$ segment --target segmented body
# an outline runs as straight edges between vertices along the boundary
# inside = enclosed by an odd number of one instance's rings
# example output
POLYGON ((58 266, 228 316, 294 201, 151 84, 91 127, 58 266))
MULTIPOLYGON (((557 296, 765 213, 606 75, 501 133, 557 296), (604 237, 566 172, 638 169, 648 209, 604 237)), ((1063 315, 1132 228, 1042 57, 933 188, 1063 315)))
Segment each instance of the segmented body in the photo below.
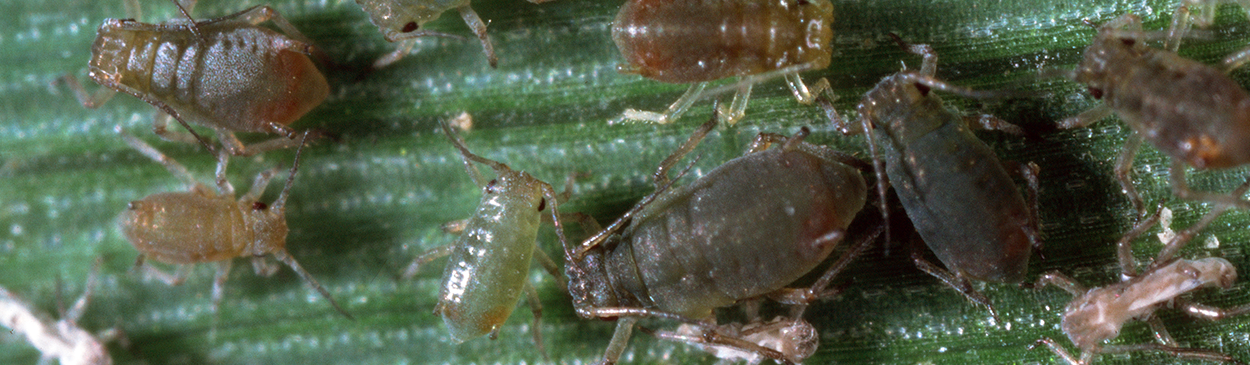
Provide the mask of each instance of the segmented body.
POLYGON ((1086 49, 1083 60, 1074 73, 1074 80, 1088 85, 1090 93, 1096 98, 1100 98, 1120 116, 1122 120, 1160 150, 1197 168, 1229 168, 1250 163, 1250 126, 1250 94, 1221 70, 1180 56, 1173 52, 1149 47, 1125 31, 1140 30, 1140 20, 1130 13, 1102 27, 1093 43, 1086 49))
POLYGON ((973 134, 962 118, 948 110, 937 95, 930 93, 930 88, 917 86, 915 73, 905 72, 885 78, 865 96, 859 107, 859 114, 876 125, 876 139, 884 148, 886 172, 912 222, 928 246, 950 270, 973 279, 1000 282, 1019 282, 1023 280, 1031 253, 1033 235, 1030 209, 1013 181, 990 148, 973 134))
POLYGON ((270 124, 289 125, 328 97, 328 83, 307 56, 310 46, 268 29, 235 18, 256 8, 231 16, 195 23, 202 37, 197 37, 190 31, 191 21, 179 18, 162 24, 147 24, 128 19, 108 19, 100 26, 89 65, 90 76, 102 85, 138 97, 187 122, 230 131, 277 132, 270 124))
POLYGON ((127 209, 119 217, 123 233, 138 251, 159 261, 174 264, 186 264, 227 260, 245 256, 262 255, 284 249, 288 229, 284 218, 280 213, 275 215, 257 207, 253 201, 235 201, 233 196, 218 195, 201 186, 189 192, 171 192, 154 194, 130 203, 127 209))
POLYGON ((791 0, 769 1, 735 0, 636 0, 626 2, 613 22, 612 37, 628 64, 621 70, 668 83, 684 83, 710 81, 734 76, 749 75, 801 65, 809 65, 811 69, 823 69, 829 65, 831 58, 833 7, 827 0, 791 0))
POLYGON ((454 340, 464 341, 495 331, 511 314, 516 307, 526 284, 541 221, 540 217, 544 194, 540 186, 546 184, 525 173, 508 170, 486 187, 476 212, 470 219, 465 231, 455 243, 444 272, 443 282, 435 312, 442 317, 454 340))

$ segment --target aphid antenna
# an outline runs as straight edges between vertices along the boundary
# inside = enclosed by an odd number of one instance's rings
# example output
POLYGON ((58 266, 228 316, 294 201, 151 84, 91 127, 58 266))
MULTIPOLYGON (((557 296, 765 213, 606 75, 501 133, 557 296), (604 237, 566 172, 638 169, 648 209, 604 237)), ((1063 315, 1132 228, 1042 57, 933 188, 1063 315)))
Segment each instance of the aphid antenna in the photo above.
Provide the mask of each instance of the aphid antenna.
POLYGON ((301 140, 300 146, 297 150, 292 167, 284 187, 277 200, 270 206, 275 210, 280 211, 283 209, 291 188, 297 171, 299 167, 300 158, 308 137, 309 132, 305 131, 301 140))
POLYGON ((185 7, 182 4, 179 0, 171 0, 174 4, 184 16, 188 19, 189 23, 189 29, 197 39, 203 39, 202 33, 199 32, 198 27, 194 18, 190 15, 190 11, 185 7))
MULTIPOLYGON (((497 172, 509 170, 508 166, 500 162, 488 159, 475 154, 468 150, 468 149, 459 138, 457 134, 444 122, 439 122, 440 126, 448 138, 461 153, 467 159, 487 165, 497 172)), ((475 176, 475 180, 481 179, 475 176)), ((475 175, 472 171, 470 175, 475 175)))
POLYGON ((337 303, 326 289, 310 274, 303 269, 299 264, 284 248, 273 253, 274 257, 287 265, 301 277, 301 279, 312 287, 322 296, 341 314, 350 320, 357 321, 354 317, 337 303))
POLYGON ((573 260, 580 261, 590 250, 606 241, 608 237, 624 228, 624 225, 631 221, 633 216, 635 215, 652 202, 660 195, 674 185, 676 181, 685 176, 702 157, 702 155, 696 155, 688 165, 674 178, 661 187, 642 199, 641 201, 610 225, 604 229, 582 242, 577 250, 566 250, 566 261, 573 262, 573 260))

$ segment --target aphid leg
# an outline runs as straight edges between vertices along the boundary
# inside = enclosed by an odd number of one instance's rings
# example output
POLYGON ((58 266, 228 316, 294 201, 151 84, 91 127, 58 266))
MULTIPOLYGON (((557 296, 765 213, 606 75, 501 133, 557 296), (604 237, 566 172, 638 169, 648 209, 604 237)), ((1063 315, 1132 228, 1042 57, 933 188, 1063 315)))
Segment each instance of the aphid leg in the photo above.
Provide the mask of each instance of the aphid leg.
POLYGON ((1144 201, 1136 189, 1132 181, 1132 168, 1134 164, 1134 158, 1139 150, 1144 138, 1140 134, 1135 131, 1130 131, 1130 134, 1117 158, 1113 169, 1113 173, 1123 192, 1128 198, 1138 217, 1142 217, 1147 214, 1144 201))
POLYGON ((753 85, 749 84, 745 84, 738 87, 734 95, 731 103, 727 109, 718 109, 717 114, 722 118, 725 125, 732 126, 745 115, 745 111, 748 105, 753 85))
MULTIPOLYGON (((873 232, 861 239, 843 253, 835 263, 831 265, 810 288, 784 288, 768 294, 769 298, 781 303, 793 306, 792 316, 800 319, 807 306, 816 301, 836 295, 842 290, 828 288, 835 277, 839 274, 855 259, 866 250, 880 235, 888 225, 883 223, 876 228, 873 232)), ((845 232, 839 231, 834 238, 830 236, 829 240, 840 240, 845 236, 845 232)))
POLYGON ((1220 320, 1250 313, 1250 305, 1246 305, 1230 308, 1222 308, 1196 303, 1177 303, 1183 312, 1190 316, 1200 318, 1211 320, 1220 320))
MULTIPOLYGON (((1215 207, 1197 222, 1179 233, 1171 240, 1165 244, 1164 248, 1158 254, 1152 267, 1171 260, 1179 251, 1183 247, 1202 229, 1203 229, 1226 211, 1234 207, 1230 204, 1226 204, 1216 203, 1215 207)), ((1250 189, 1250 178, 1247 181, 1233 190, 1227 197, 1238 199, 1250 189)), ((1177 168, 1175 161, 1173 168, 1177 168)))
POLYGON ((94 93, 89 94, 82 85, 71 74, 66 74, 57 79, 66 85, 73 93, 76 99, 85 107, 91 109, 95 109, 109 100, 116 95, 119 91, 106 87, 97 88, 94 93))
POLYGON ((410 279, 416 275, 422 266, 434 260, 450 255, 455 248, 454 244, 445 244, 426 251, 419 255, 410 263, 401 276, 402 279, 410 279))
POLYGON ((1027 183, 1028 190, 1029 218, 1025 231, 1035 251, 1040 252, 1044 243, 1042 239, 1040 208, 1040 183, 1039 179, 1040 171, 1040 167, 1035 163, 1031 161, 1027 163, 1021 164, 1018 170, 1027 183))
POLYGON ((605 351, 603 358, 600 364, 615 364, 623 353, 627 346, 630 338, 632 334, 633 326, 637 322, 637 318, 631 317, 625 317, 617 319, 617 325, 611 340, 605 351))
POLYGON ((256 175, 250 188, 246 194, 239 199, 243 201, 256 201, 260 199, 268 185, 274 176, 276 176, 280 170, 279 168, 271 168, 256 175))
POLYGON ((1042 274, 1032 286, 1032 289, 1039 290, 1048 285, 1057 287, 1066 291, 1074 296, 1078 296, 1084 294, 1087 290, 1084 286, 1078 283, 1074 280, 1058 271, 1053 271, 1042 274))
POLYGON ((234 196, 235 192, 233 185, 229 181, 227 175, 227 169, 230 155, 228 151, 224 149, 218 151, 217 156, 217 164, 215 170, 215 182, 220 193, 225 196, 234 196))
MULTIPOLYGON (((695 130, 687 140, 662 161, 653 176, 653 184, 658 191, 662 186, 670 184, 669 172, 675 165, 695 148, 699 145, 702 140, 715 128, 718 122, 718 118, 716 111, 710 119, 695 130)), ((713 110, 717 109, 714 104, 713 110)))
POLYGON ((919 242, 913 239, 909 244, 911 246, 910 255, 913 262, 916 267, 930 275, 940 280, 950 287, 956 290, 966 297, 968 300, 986 307, 995 321, 1001 323, 1001 319, 998 315, 991 301, 981 293, 975 290, 968 279, 953 273, 934 264, 923 257, 921 245, 919 242))
POLYGON ((276 259, 286 264, 307 284, 316 290, 322 296, 341 314, 354 322, 355 318, 338 304, 332 297, 328 291, 306 271, 302 268, 294 258, 293 259, 285 249, 281 249, 272 253, 276 259))
MULTIPOLYGON (((1172 52, 1177 52, 1180 44, 1184 36, 1191 28, 1193 24, 1189 7, 1182 3, 1173 13, 1171 22, 1163 48, 1172 52)), ((1201 17, 1201 15, 1195 15, 1192 17, 1201 17)), ((1209 25, 1209 19, 1206 24, 1209 25)))
POLYGON ((659 113, 647 111, 642 111, 634 109, 627 109, 619 116, 608 121, 608 125, 613 125, 623 123, 627 121, 634 120, 654 123, 659 124, 667 124, 676 120, 687 111, 690 106, 699 99, 708 84, 707 82, 699 82, 691 85, 683 95, 670 105, 664 113, 659 113))
POLYGON ((371 66, 375 69, 383 68, 400 60, 405 56, 410 53, 415 46, 417 39, 406 39, 398 42, 396 48, 391 52, 376 60, 371 66))
POLYGON ((189 172, 185 167, 176 161, 157 150, 155 148, 124 131, 119 126, 114 129, 127 144, 142 154, 164 166, 171 174, 189 186, 195 186, 200 184, 189 172))
POLYGON ((1138 275, 1136 260, 1132 252, 1132 241, 1159 222, 1161 209, 1157 209, 1155 213, 1148 216, 1141 220, 1128 232, 1123 235, 1117 242, 1117 254, 1122 273, 1122 280, 1126 280, 1130 277, 1134 277, 1138 275))
POLYGON ((1250 48, 1243 48, 1225 57, 1222 63, 1225 73, 1228 73, 1244 65, 1245 63, 1250 62, 1250 48))
POLYGON ((1070 364, 1073 365, 1087 364, 1091 357, 1091 354, 1082 354, 1081 359, 1078 359, 1070 354, 1070 353, 1054 340, 1049 338, 1043 338, 1038 340, 1028 348, 1031 350, 1035 349, 1039 345, 1045 345, 1054 353, 1070 364))
POLYGON ((825 78, 821 78, 813 84, 810 90, 803 82, 801 76, 797 73, 790 73, 785 76, 788 86, 799 103, 805 105, 809 105, 815 102, 816 96, 828 92, 831 88, 829 81, 825 78))
POLYGON ((255 256, 251 258, 254 273, 259 276, 269 277, 275 274, 280 268, 280 266, 267 260, 266 257, 255 256))
POLYGON ((146 256, 141 254, 136 259, 135 263, 131 270, 136 270, 140 269, 144 270, 145 277, 151 278, 155 278, 171 286, 181 285, 189 274, 190 270, 193 265, 185 264, 176 265, 174 274, 167 273, 151 265, 146 263, 146 256))
MULTIPOLYGON (((833 127, 845 135, 850 135, 863 133, 869 148, 869 155, 872 161, 873 172, 875 176, 878 195, 878 208, 882 215, 883 222, 890 222, 887 193, 890 184, 886 177, 884 161, 880 157, 872 126, 872 121, 865 118, 861 115, 857 118, 857 123, 852 122, 838 114, 833 105, 832 99, 837 97, 830 91, 817 98, 818 102, 825 111, 826 115, 833 127)), ((888 256, 892 245, 891 231, 887 229, 885 233, 885 241, 883 245, 883 255, 888 256)), ((850 166, 858 166, 857 163, 850 166)))
POLYGON ((1213 361, 1239 364, 1243 363, 1229 355, 1210 350, 1178 347, 1151 343, 1147 344, 1119 345, 1105 345, 1100 349, 1100 353, 1154 352, 1160 352, 1169 354, 1180 359, 1213 361))
MULTIPOLYGON (((257 6, 227 17, 226 19, 233 20, 237 19, 254 25, 258 25, 266 21, 271 21, 284 33, 290 38, 301 43, 305 43, 305 47, 311 47, 312 42, 296 28, 283 16, 276 10, 268 6, 257 6)), ((300 53, 310 54, 306 49, 300 53)), ((294 51, 300 51, 296 49, 291 49, 294 51)))
POLYGON ((306 131, 301 139, 291 168, 286 182, 277 199, 271 204, 270 209, 278 211, 284 211, 286 201, 289 196, 289 192, 293 185, 293 181, 299 168, 303 149, 306 143, 309 133, 306 131))
MULTIPOLYGON (((568 247, 568 243, 564 231, 564 226, 560 219, 560 213, 558 208, 560 199, 551 185, 544 183, 540 185, 544 198, 549 205, 550 215, 561 247, 568 247)), ((543 262, 545 268, 548 268, 558 282, 563 286, 562 288, 567 293, 567 287, 564 278, 558 268, 552 270, 546 266, 546 262, 543 262)), ((549 262, 550 258, 540 250, 534 250, 538 252, 540 257, 544 258, 549 262)), ((544 261, 540 259, 540 262, 544 261)))
MULTIPOLYGON (((526 303, 530 308, 533 316, 532 323, 532 333, 533 339, 538 350, 543 357, 547 362, 551 361, 543 343, 540 324, 543 308, 537 292, 533 286, 527 282, 523 288, 526 293, 526 303)), ((496 339, 499 328, 497 327, 491 331, 489 335, 492 340, 496 339)))
POLYGON ((535 250, 534 253, 535 253, 534 257, 548 274, 555 278, 555 282, 559 290, 563 293, 568 293, 567 284, 567 280, 565 280, 560 268, 546 253, 541 250, 535 250))
POLYGON ((901 37, 894 33, 887 34, 904 50, 910 53, 923 56, 920 74, 926 76, 933 76, 936 74, 937 56, 933 49, 928 44, 909 44, 903 41, 901 37))
POLYGON ((1179 344, 1171 335, 1157 315, 1151 313, 1147 318, 1143 319, 1151 329, 1156 340, 1161 344, 1173 346, 1178 346, 1179 344))
POLYGON ((695 326, 702 331, 694 335, 690 335, 669 331, 658 331, 639 326, 639 330, 662 340, 692 344, 704 348, 708 346, 726 347, 736 351, 747 353, 754 353, 762 357, 773 359, 779 363, 792 364, 795 363, 781 352, 745 340, 741 337, 722 334, 717 331, 715 327, 701 326, 695 326))
MULTIPOLYGON (((564 250, 566 262, 572 262, 579 261, 584 258, 589 251, 598 246, 607 242, 610 237, 623 229, 632 220, 633 216, 637 214, 673 185, 673 181, 671 179, 667 184, 659 187, 641 200, 635 206, 625 213, 606 228, 585 239, 576 250, 566 244, 564 250)), ((687 173, 698 161, 698 156, 680 172, 675 179, 679 179, 687 173)))
POLYGON ((91 271, 88 273, 82 294, 68 310, 64 311, 61 315, 63 320, 72 323, 76 323, 78 319, 82 316, 93 292, 96 282, 96 278, 102 264, 102 258, 97 257, 94 261, 91 271))
POLYGON ((211 296, 212 304, 212 311, 214 314, 214 324, 216 321, 216 315, 219 311, 220 304, 224 297, 225 283, 229 277, 229 273, 231 269, 233 260, 224 260, 215 263, 216 271, 214 278, 211 296))
POLYGON ((1171 165, 1171 170, 1169 174, 1173 194, 1182 199, 1202 201, 1222 205, 1228 205, 1233 208, 1244 209, 1250 209, 1250 201, 1243 200, 1241 196, 1245 192, 1240 188, 1237 189, 1238 192, 1227 194, 1222 194, 1203 191, 1196 191, 1189 188, 1186 175, 1186 166, 1184 162, 1178 159, 1173 159, 1171 165))
POLYGON ((484 53, 488 60, 489 66, 496 69, 498 61, 494 51, 493 45, 487 32, 487 27, 485 22, 483 22, 476 12, 467 3, 457 8, 466 24, 472 29, 482 44, 484 53))
POLYGON ((155 110, 153 116, 153 132, 166 141, 171 141, 190 144, 197 144, 197 135, 191 133, 178 131, 169 129, 169 121, 174 118, 170 115, 159 110, 155 110))

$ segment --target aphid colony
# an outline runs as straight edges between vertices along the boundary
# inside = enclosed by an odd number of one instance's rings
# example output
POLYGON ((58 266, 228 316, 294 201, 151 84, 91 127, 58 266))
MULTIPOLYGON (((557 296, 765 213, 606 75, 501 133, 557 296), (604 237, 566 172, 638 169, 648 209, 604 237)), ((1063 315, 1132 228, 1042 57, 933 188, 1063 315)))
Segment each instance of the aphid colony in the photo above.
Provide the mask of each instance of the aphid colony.
MULTIPOLYGON (((658 164, 652 179, 653 191, 604 228, 586 214, 559 211, 572 198, 572 176, 562 194, 547 182, 475 153, 448 124, 471 125, 469 112, 438 126, 483 194, 474 215, 455 225, 459 239, 414 258, 402 277, 412 278, 429 262, 447 256, 437 304, 433 308, 456 344, 486 335, 494 339, 523 296, 533 312, 535 350, 550 361, 538 324, 543 306, 529 278, 531 261, 536 259, 565 292, 579 317, 617 322, 601 361, 620 361, 635 327, 657 339, 684 342, 728 361, 799 363, 816 353, 821 329, 802 318, 810 304, 838 294, 835 277, 872 244, 891 245, 892 195, 920 238, 907 243, 915 265, 999 318, 1007 317, 972 282, 1028 282, 1028 262, 1044 241, 1037 199, 1045 165, 1002 161, 971 129, 992 129, 1020 135, 1023 129, 991 115, 963 116, 945 106, 938 92, 978 99, 1017 97, 1019 92, 972 90, 940 80, 934 49, 890 34, 900 48, 922 58, 918 67, 887 76, 863 96, 851 118, 836 111, 828 81, 820 78, 809 90, 798 73, 830 67, 833 6, 828 0, 629 0, 622 6, 610 32, 624 59, 619 71, 669 83, 692 84, 663 114, 628 109, 612 121, 676 122, 696 101, 721 92, 707 89, 710 81, 738 77, 722 91, 736 91, 727 109, 712 103, 712 117, 658 164), (717 129, 743 120, 753 84, 783 76, 799 104, 814 104, 842 134, 866 134, 870 153, 866 159, 808 142, 808 127, 789 134, 759 133, 742 154, 693 179, 685 179, 701 141, 717 129), (564 267, 545 255, 538 231, 544 223, 554 225, 564 267), (788 314, 765 320, 756 310, 764 300, 789 308, 788 314), (734 305, 748 308, 746 319, 721 323, 717 311, 734 305), (567 235, 568 223, 579 225, 585 237, 567 235), (483 177, 476 165, 490 166, 495 178, 483 177), (929 248, 942 265, 928 261, 921 247, 929 248), (818 270, 815 282, 795 283, 818 270), (647 319, 666 327, 650 328, 647 319)), ((354 320, 352 305, 343 306, 287 252, 286 205, 311 131, 298 132, 288 126, 326 100, 331 88, 317 67, 328 62, 314 44, 271 7, 259 6, 217 19, 193 19, 194 1, 175 1, 184 17, 146 24, 136 18, 107 20, 98 28, 88 75, 104 88, 89 94, 71 74, 63 79, 84 106, 95 108, 120 91, 145 101, 160 111, 152 127, 163 139, 199 144, 217 160, 214 185, 206 185, 175 160, 118 127, 119 140, 159 164, 188 186, 186 191, 154 194, 119 207, 118 228, 138 252, 136 265, 148 276, 179 286, 196 262, 217 265, 210 300, 218 314, 233 258, 251 257, 256 274, 271 275, 278 269, 266 261, 268 254, 287 265, 345 318, 354 320), (294 161, 278 198, 270 204, 259 200, 280 168, 260 172, 246 193, 237 198, 228 173, 228 159, 295 148, 294 161), (233 132, 275 133, 275 139, 245 146, 233 132), (213 129, 218 142, 201 137, 191 125, 213 129), (178 266, 172 274, 151 265, 147 259, 178 266), (170 117, 187 130, 167 128, 170 117)), ((1077 296, 1062 314, 1062 329, 1081 353, 1074 356, 1053 338, 1037 340, 1069 363, 1090 364, 1100 353, 1157 351, 1184 358, 1234 362, 1238 359, 1213 350, 1188 348, 1171 338, 1153 312, 1164 307, 1180 308, 1189 315, 1217 319, 1249 312, 1250 306, 1222 309, 1189 302, 1180 296, 1205 287, 1231 288, 1236 279, 1235 265, 1223 258, 1179 258, 1178 253, 1200 230, 1227 210, 1250 208, 1242 196, 1250 183, 1228 193, 1192 191, 1185 180, 1185 168, 1231 168, 1249 163, 1250 95, 1221 70, 1175 54, 1191 25, 1209 26, 1214 4, 1190 0, 1178 8, 1165 38, 1142 30, 1139 18, 1127 13, 1101 25, 1077 69, 1041 73, 1083 83, 1103 105, 1058 123, 1061 128, 1083 127, 1114 113, 1134 130, 1115 166, 1115 175, 1140 219, 1118 242, 1123 281, 1088 290, 1060 272, 1043 273, 1032 286, 1055 285, 1077 296), (1172 189, 1179 198, 1212 203, 1213 211, 1170 241, 1142 270, 1132 255, 1132 241, 1158 222, 1158 212, 1149 215, 1129 176, 1133 158, 1144 139, 1172 158, 1172 189), (1145 320, 1156 333, 1158 344, 1108 344, 1131 319, 1145 320), (1148 46, 1156 38, 1167 39, 1165 50, 1148 46)), ((38 317, 19 298, 0 287, 0 322, 21 333, 47 357, 69 364, 111 364, 101 342, 75 324, 94 282, 90 277, 83 297, 58 323, 38 317)), ((489 66, 499 63, 484 22, 467 1, 357 1, 389 41, 403 42, 373 67, 399 63, 420 36, 462 37, 425 29, 424 24, 455 8, 480 40, 489 66)), ((1224 61, 1230 67, 1247 62, 1241 53, 1224 61)))

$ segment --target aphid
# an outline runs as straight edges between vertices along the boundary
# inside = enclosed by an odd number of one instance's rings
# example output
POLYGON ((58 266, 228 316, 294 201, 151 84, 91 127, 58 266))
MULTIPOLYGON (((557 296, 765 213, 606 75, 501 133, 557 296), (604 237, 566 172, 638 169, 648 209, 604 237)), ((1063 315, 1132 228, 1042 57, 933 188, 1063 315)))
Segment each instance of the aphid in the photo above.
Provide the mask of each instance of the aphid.
MULTIPOLYGON (((465 23, 470 27, 482 43, 483 50, 491 67, 496 67, 498 62, 490 38, 487 33, 486 24, 470 6, 470 0, 355 0, 370 17, 371 22, 381 30, 387 40, 391 42, 402 42, 395 51, 381 58, 374 63, 375 68, 384 67, 401 59, 413 49, 417 38, 427 36, 460 37, 444 33, 426 30, 422 28, 425 24, 438 18, 445 12, 452 9, 458 10, 465 23)), ((543 3, 551 0, 526 0, 532 3, 543 3)))
MULTIPOLYGON (((89 76, 104 87, 90 95, 70 76, 63 77, 83 105, 95 109, 120 91, 144 100, 166 114, 155 118, 153 130, 167 140, 194 141, 189 135, 167 130, 168 117, 173 117, 185 126, 189 123, 214 129, 225 148, 233 155, 251 155, 269 150, 297 146, 296 133, 287 126, 321 103, 328 95, 328 83, 309 58, 313 51, 311 43, 275 10, 267 6, 257 6, 232 15, 210 20, 173 19, 161 24, 142 23, 132 19, 106 19, 99 28, 89 63, 89 76), (276 133, 284 136, 247 147, 234 136, 234 132, 276 133), (258 25, 270 20, 286 34, 282 34, 258 25)), ((183 1, 189 4, 183 9, 194 7, 194 1, 183 1)))
MULTIPOLYGON (((1224 309, 1180 301, 1177 297, 1194 290, 1206 287, 1230 288, 1236 280, 1236 268, 1224 258, 1208 258, 1196 260, 1172 259, 1165 249, 1147 270, 1139 274, 1133 263, 1130 242, 1158 221, 1158 214, 1149 217, 1120 239, 1119 261, 1131 263, 1123 266, 1124 281, 1098 288, 1087 289, 1056 270, 1040 277, 1034 286, 1055 285, 1076 296, 1066 307, 1061 324, 1062 330, 1081 351, 1079 358, 1073 356, 1054 340, 1047 338, 1039 339, 1036 344, 1045 344, 1054 352, 1071 364, 1089 364, 1099 353, 1117 353, 1141 351, 1165 352, 1183 358, 1230 362, 1239 362, 1232 357, 1215 351, 1181 347, 1166 331, 1153 312, 1166 305, 1179 305, 1188 315, 1215 320, 1250 312, 1250 306, 1224 309), (1124 323, 1133 319, 1142 319, 1148 323, 1161 343, 1126 345, 1104 345, 1105 341, 1117 338, 1124 323)), ((1203 219, 1169 241, 1166 246, 1170 248, 1183 246, 1200 230, 1230 207, 1226 205, 1219 205, 1206 215, 1203 219)), ((1238 194, 1244 193, 1249 184, 1240 186, 1238 194)))
MULTIPOLYGON (((804 320, 781 317, 768 321, 752 321, 745 325, 734 323, 716 326, 717 331, 753 344, 776 351, 784 355, 783 360, 788 363, 799 364, 815 353, 819 345, 819 336, 814 326, 804 320)), ((725 362, 733 362, 742 361, 748 364, 759 364, 765 358, 756 352, 743 351, 737 347, 709 343, 704 335, 705 331, 698 325, 682 324, 674 332, 662 331, 648 331, 653 335, 660 339, 689 343, 700 348, 725 362)))
MULTIPOLYGON (((411 277, 420 265, 440 257, 451 255, 444 271, 443 282, 434 312, 441 316, 454 341, 459 343, 489 333, 492 339, 496 337, 500 328, 515 308, 522 293, 528 294, 527 301, 535 313, 534 339, 545 357, 537 321, 541 316, 541 305, 534 289, 527 281, 532 256, 536 252, 545 259, 544 264, 552 261, 541 252, 535 250, 538 231, 544 210, 549 210, 559 238, 563 241, 564 237, 557 206, 560 199, 551 185, 523 172, 512 170, 505 164, 473 154, 446 124, 441 124, 443 131, 462 156, 467 172, 484 193, 475 214, 468 220, 459 239, 452 244, 435 248, 419 256, 408 269, 404 276, 411 277), (484 164, 492 168, 498 177, 488 181, 479 174, 472 162, 484 164)), ((552 262, 549 269, 559 279, 559 271, 552 262)), ((458 117, 457 124, 471 117, 466 113, 458 117)))
POLYGON ((713 310, 746 299, 768 295, 786 303, 804 305, 825 294, 825 288, 835 275, 880 232, 881 228, 851 249, 809 289, 784 289, 788 284, 814 269, 846 235, 849 224, 865 203, 866 184, 857 169, 846 164, 867 165, 853 158, 803 141, 809 131, 805 128, 792 137, 760 133, 747 153, 720 166, 688 185, 670 190, 668 171, 716 126, 715 115, 661 164, 654 176, 657 189, 619 219, 575 248, 566 246, 566 272, 575 310, 584 318, 619 319, 617 329, 603 360, 614 363, 626 346, 634 323, 641 317, 665 318, 703 327, 708 344, 733 346, 784 362, 785 355, 715 330, 713 310), (771 143, 781 143, 781 148, 767 149, 771 143))
MULTIPOLYGON (((1250 164, 1250 122, 1250 95, 1221 70, 1177 55, 1173 52, 1179 44, 1171 44, 1167 51, 1146 46, 1140 19, 1133 14, 1125 14, 1099 27, 1098 34, 1084 53, 1084 59, 1076 69, 1061 72, 1067 79, 1086 84, 1091 95, 1105 103, 1078 115, 1059 122, 1058 128, 1071 128, 1087 126, 1115 112, 1132 130, 1114 168, 1116 178, 1138 212, 1145 212, 1144 203, 1134 187, 1130 177, 1134 158, 1144 138, 1172 158, 1170 177, 1173 193, 1179 197, 1234 205, 1239 208, 1250 208, 1250 203, 1232 196, 1190 190, 1186 178, 1186 165, 1199 169, 1222 169, 1250 164)), ((1230 59, 1246 56, 1233 55, 1230 59)))
POLYGON ((42 315, 32 311, 33 306, 0 286, 0 324, 11 329, 15 333, 25 336, 32 345, 42 353, 40 363, 45 363, 52 359, 57 359, 61 365, 105 365, 112 364, 112 360, 103 343, 116 336, 116 332, 112 329, 101 333, 98 338, 77 325, 77 321, 82 315, 87 305, 95 283, 95 272, 99 267, 98 259, 95 268, 88 276, 82 296, 62 315, 62 319, 54 322, 42 315))
POLYGON ((119 130, 124 140, 136 150, 161 164, 190 187, 187 192, 157 193, 133 202, 117 217, 122 233, 140 253, 136 265, 142 265, 149 274, 171 285, 180 285, 195 263, 214 262, 217 268, 212 295, 214 314, 223 298, 225 283, 234 258, 251 257, 256 274, 268 276, 276 272, 277 267, 265 261, 264 256, 269 255, 286 264, 308 284, 326 298, 335 309, 348 318, 352 318, 309 273, 304 270, 285 248, 288 229, 285 218, 285 206, 299 163, 300 147, 281 195, 270 205, 258 200, 279 169, 267 170, 257 175, 249 191, 236 201, 234 189, 226 179, 225 167, 228 156, 222 151, 218 160, 216 192, 196 181, 184 167, 147 144, 119 130), (178 265, 177 272, 171 275, 143 262, 148 257, 161 262, 178 265))
MULTIPOLYGON (((918 267, 954 288, 973 301, 986 306, 997 316, 989 300, 972 288, 968 279, 1011 283, 1023 281, 1032 249, 1040 245, 1036 200, 1037 182, 1037 166, 1031 163, 1020 169, 1028 180, 1034 204, 1027 204, 1006 170, 989 147, 972 133, 969 127, 978 123, 984 128, 1020 131, 1017 127, 992 116, 962 117, 947 109, 933 90, 941 90, 972 97, 998 96, 992 93, 969 90, 935 79, 937 56, 927 44, 907 45, 895 35, 891 34, 905 50, 924 57, 919 72, 905 70, 885 78, 866 94, 857 107, 858 125, 849 123, 822 99, 827 114, 833 123, 846 134, 866 132, 874 155, 876 143, 884 147, 884 170, 920 236, 948 270, 944 270, 923 258, 917 246, 913 246, 912 259, 918 267)), ((884 197, 885 185, 879 182, 877 191, 884 197)))
MULTIPOLYGON (((663 124, 675 121, 703 94, 708 82, 736 76, 757 76, 750 79, 765 79, 784 74, 791 90, 800 103, 811 104, 814 95, 830 87, 823 78, 809 91, 798 72, 827 68, 831 61, 833 7, 828 0, 787 0, 771 1, 735 0, 630 0, 623 5, 613 24, 612 37, 627 63, 618 66, 618 71, 669 83, 693 83, 687 91, 663 113, 658 113, 629 109, 609 123, 639 120, 663 124)), ((721 112, 725 122, 732 125, 744 115, 753 81, 745 80, 740 85, 730 107, 721 112)))

